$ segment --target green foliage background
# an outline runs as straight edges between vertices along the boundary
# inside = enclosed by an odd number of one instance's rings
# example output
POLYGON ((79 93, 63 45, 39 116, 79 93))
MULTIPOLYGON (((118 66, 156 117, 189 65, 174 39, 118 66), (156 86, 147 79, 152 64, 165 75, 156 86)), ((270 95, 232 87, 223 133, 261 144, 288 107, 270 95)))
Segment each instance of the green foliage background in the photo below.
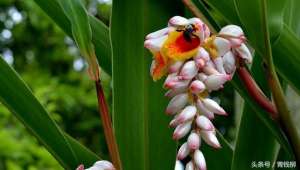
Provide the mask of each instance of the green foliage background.
MULTIPOLYGON (((107 159, 107 151, 97 109, 97 101, 93 82, 89 81, 88 77, 84 70, 85 66, 73 41, 59 28, 54 23, 33 1, 5 0, 0 0, 0 52, 4 57, 16 70, 30 87, 34 94, 60 126, 69 134, 102 157, 107 159), (6 39, 3 30, 11 32, 11 36, 6 39), (21 20, 17 21, 19 16, 15 15, 21 15, 21 20), (18 18, 15 22, 13 17, 18 18)), ((31 170, 40 169, 62 169, 61 165, 47 151, 4 106, 0 104, 0 170, 16 170, 27 169, 31 170)), ((95 1, 87 1, 87 5, 93 14, 98 14, 107 19, 110 12, 110 5, 106 4, 99 4, 95 1), (103 9, 100 13, 98 9, 103 9)), ((110 101, 110 78, 104 74, 103 78, 106 95, 110 101)))

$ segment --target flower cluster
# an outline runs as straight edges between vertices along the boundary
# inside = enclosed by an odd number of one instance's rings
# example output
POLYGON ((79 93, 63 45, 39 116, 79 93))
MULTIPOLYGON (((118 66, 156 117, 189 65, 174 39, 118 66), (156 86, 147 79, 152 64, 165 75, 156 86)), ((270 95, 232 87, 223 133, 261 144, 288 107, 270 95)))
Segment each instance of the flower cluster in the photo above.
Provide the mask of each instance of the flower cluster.
POLYGON ((115 169, 112 163, 108 161, 104 160, 100 160, 102 161, 98 161, 94 163, 94 165, 89 168, 85 169, 84 169, 84 165, 82 165, 78 166, 76 170, 111 170, 115 170, 115 169))
POLYGON ((228 25, 221 29, 219 33, 215 35, 211 35, 209 28, 198 18, 187 19, 179 16, 175 16, 170 19, 167 27, 147 35, 144 45, 153 55, 153 59, 150 71, 154 81, 159 79, 166 75, 167 77, 164 83, 164 88, 168 89, 165 95, 171 99, 166 109, 166 113, 175 117, 170 123, 170 127, 174 127, 173 139, 178 140, 187 136, 187 141, 181 145, 178 151, 175 169, 178 170, 184 169, 184 166, 180 160, 187 159, 191 160, 185 166, 186 170, 198 169, 202 170, 206 170, 206 163, 203 154, 200 149, 202 139, 209 145, 215 148, 221 148, 220 144, 216 136, 216 131, 214 126, 211 121, 215 115, 228 115, 218 103, 211 99, 209 95, 211 91, 215 91, 223 88, 223 84, 231 79, 235 71, 238 61, 243 60, 248 63, 252 62, 252 57, 250 51, 244 43, 246 39, 241 28, 235 25, 228 25))

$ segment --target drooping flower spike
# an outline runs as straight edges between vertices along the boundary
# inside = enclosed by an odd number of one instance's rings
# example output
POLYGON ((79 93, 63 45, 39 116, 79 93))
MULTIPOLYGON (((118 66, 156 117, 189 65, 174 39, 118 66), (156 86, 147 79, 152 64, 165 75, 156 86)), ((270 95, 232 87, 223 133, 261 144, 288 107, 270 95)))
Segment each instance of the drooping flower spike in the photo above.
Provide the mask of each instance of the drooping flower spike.
POLYGON ((215 101, 210 98, 210 92, 222 89, 225 82, 230 81, 236 69, 237 60, 245 60, 247 64, 252 62, 252 56, 249 50, 245 44, 246 39, 242 30, 239 26, 233 25, 229 25, 222 28, 219 33, 215 35, 211 35, 209 28, 198 18, 187 19, 180 16, 174 16, 169 21, 167 27, 147 35, 144 45, 153 55, 153 61, 150 70, 151 75, 154 81, 158 80, 165 76, 164 88, 168 90, 165 96, 171 99, 166 108, 166 114, 174 116, 174 119, 170 122, 169 126, 175 128, 173 135, 173 140, 178 140, 186 137, 187 141, 180 146, 177 155, 175 170, 185 169, 190 170, 196 169, 205 170, 206 166, 205 158, 200 149, 202 141, 215 148, 222 148, 216 136, 216 131, 212 121, 216 115, 227 115, 226 111, 215 101), (180 161, 187 158, 191 160, 185 165, 180 161))

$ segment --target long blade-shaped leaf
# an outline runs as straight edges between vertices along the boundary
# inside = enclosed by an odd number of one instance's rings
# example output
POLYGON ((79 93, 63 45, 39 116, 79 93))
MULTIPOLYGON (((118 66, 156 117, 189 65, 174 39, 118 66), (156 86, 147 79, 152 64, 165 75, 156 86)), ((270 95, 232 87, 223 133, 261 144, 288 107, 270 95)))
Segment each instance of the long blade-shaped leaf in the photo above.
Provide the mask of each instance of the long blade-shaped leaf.
MULTIPOLYGON (((232 162, 232 166, 231 170, 241 170, 239 169, 247 170, 254 169, 258 167, 258 161, 268 161, 270 166, 264 165, 264 169, 272 169, 272 165, 275 160, 279 147, 275 137, 270 133, 268 129, 265 125, 259 118, 253 109, 246 103, 242 116, 240 124, 238 131, 238 135, 235 148, 232 162)), ((252 68, 253 75, 256 79, 256 80, 266 92, 268 88, 267 83, 264 78, 264 73, 261 67, 261 60, 258 56, 254 58, 254 62, 252 68)))
POLYGON ((69 136, 65 136, 43 107, 37 100, 33 95, 29 89, 12 68, 2 59, 0 59, 0 99, 3 104, 29 129, 45 146, 58 161, 62 164, 64 168, 69 169, 75 169, 80 163, 84 163, 86 165, 91 165, 94 161, 98 159, 97 157, 69 136))
MULTIPOLYGON (((111 74, 111 47, 109 38, 109 34, 108 27, 100 21, 94 17, 90 15, 89 16, 89 21, 91 26, 92 32, 92 40, 94 44, 96 53, 99 61, 100 66, 108 73, 111 74)), ((58 2, 58 0, 34 0, 47 15, 52 18, 55 23, 66 33, 70 36, 72 37, 72 32, 71 23, 68 18, 65 14, 63 10, 60 6, 58 2)))
POLYGON ((99 76, 98 64, 95 53, 94 46, 92 42, 92 33, 89 21, 87 12, 81 1, 82 0, 58 0, 58 2, 63 10, 66 16, 68 17, 71 24, 72 34, 75 41, 80 50, 81 54, 84 56, 87 61, 89 65, 89 71, 90 75, 94 80, 98 80, 99 76))
POLYGON ((300 14, 299 5, 300 7, 300 1, 298 0, 290 0, 287 2, 287 6, 285 12, 285 22, 295 33, 298 37, 299 39, 300 35, 300 24, 299 20, 300 14))
POLYGON ((165 4, 158 1, 130 0, 115 0, 113 4, 111 27, 111 34, 113 50, 113 102, 114 124, 116 135, 119 145, 124 170, 138 169, 142 170, 147 169, 173 169, 175 158, 176 145, 171 139, 171 131, 167 128, 168 122, 168 118, 163 114, 166 103, 166 99, 164 99, 161 84, 154 84, 149 75, 149 69, 151 57, 148 52, 145 57, 145 51, 143 45, 144 38, 147 32, 153 31, 159 27, 166 25, 167 19, 176 8, 165 9, 159 6, 165 4))

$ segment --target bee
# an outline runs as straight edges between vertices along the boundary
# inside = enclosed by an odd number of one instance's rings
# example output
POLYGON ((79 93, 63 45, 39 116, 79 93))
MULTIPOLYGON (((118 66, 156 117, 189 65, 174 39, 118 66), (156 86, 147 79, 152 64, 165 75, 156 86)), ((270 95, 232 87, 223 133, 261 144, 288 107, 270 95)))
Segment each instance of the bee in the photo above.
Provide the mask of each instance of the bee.
POLYGON ((183 28, 179 28, 175 31, 182 32, 183 32, 184 39, 189 42, 191 42, 193 37, 197 37, 194 33, 196 30, 195 26, 192 24, 188 24, 188 25, 181 27, 183 28))

